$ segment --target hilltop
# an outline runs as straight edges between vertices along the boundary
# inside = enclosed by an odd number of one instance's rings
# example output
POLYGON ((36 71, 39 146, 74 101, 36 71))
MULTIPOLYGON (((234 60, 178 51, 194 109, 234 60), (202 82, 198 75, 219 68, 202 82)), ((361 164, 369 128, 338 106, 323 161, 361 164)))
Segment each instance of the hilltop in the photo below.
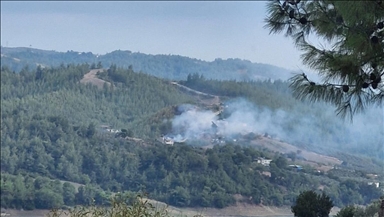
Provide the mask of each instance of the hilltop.
POLYGON ((201 74, 210 79, 227 80, 235 80, 242 81, 247 80, 270 79, 275 80, 279 79, 284 80, 292 76, 292 71, 271 65, 259 63, 253 63, 247 60, 235 59, 217 59, 211 62, 204 61, 197 59, 176 55, 153 55, 136 52, 118 50, 102 55, 94 54, 90 52, 83 52, 71 51, 63 52, 49 51, 32 48, 26 48, 22 47, 18 48, 1 47, 1 59, 2 65, 7 65, 12 70, 18 72, 27 65, 32 69, 39 65, 45 67, 56 67, 62 64, 80 64, 85 63, 97 65, 100 62, 103 66, 108 67, 113 64, 126 69, 130 66, 133 66, 135 71, 139 71, 161 78, 176 80, 185 80, 189 74, 197 73, 201 74))

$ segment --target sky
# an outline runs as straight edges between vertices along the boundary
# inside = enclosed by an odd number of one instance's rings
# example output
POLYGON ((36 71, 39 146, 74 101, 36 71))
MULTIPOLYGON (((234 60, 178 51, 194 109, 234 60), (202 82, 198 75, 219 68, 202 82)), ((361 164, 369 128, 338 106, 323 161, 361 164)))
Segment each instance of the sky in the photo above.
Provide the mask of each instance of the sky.
POLYGON ((293 41, 281 34, 275 35, 270 35, 268 29, 264 29, 266 14, 266 1, 139 1, 54 1, 5 1, 1 0, 1 46, 12 47, 27 47, 64 52, 71 50, 81 52, 91 52, 95 54, 104 54, 117 50, 128 50, 148 54, 169 54, 185 56, 211 62, 217 58, 238 58, 248 60, 253 62, 270 64, 297 71, 313 72, 301 64, 300 53, 293 45, 293 41))
POLYGON ((309 71, 306 67, 301 64, 300 53, 294 46, 292 40, 281 35, 270 35, 268 29, 263 28, 266 15, 266 1, 139 1, 62 1, 58 2, 48 1, 1 1, 1 46, 12 47, 27 47, 64 52, 69 50, 99 54, 104 54, 117 50, 128 50, 148 54, 169 54, 185 56, 212 62, 215 58, 238 58, 248 60, 253 62, 270 64, 293 70, 309 71))

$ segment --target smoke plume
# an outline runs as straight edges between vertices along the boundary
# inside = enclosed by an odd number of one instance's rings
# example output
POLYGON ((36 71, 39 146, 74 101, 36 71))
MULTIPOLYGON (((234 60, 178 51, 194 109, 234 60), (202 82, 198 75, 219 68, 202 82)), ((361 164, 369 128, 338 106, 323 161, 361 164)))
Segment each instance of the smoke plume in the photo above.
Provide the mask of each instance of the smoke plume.
POLYGON ((223 111, 219 114, 209 110, 203 110, 190 105, 185 105, 179 108, 181 114, 175 117, 172 122, 172 132, 169 136, 173 137, 175 141, 186 139, 189 140, 205 140, 219 137, 229 139, 239 135, 245 135, 249 133, 262 134, 266 133, 277 139, 285 141, 295 145, 305 146, 321 150, 340 150, 356 153, 376 154, 376 157, 384 158, 384 112, 383 108, 372 108, 368 110, 363 114, 359 114, 354 117, 353 122, 342 119, 336 115, 334 110, 329 108, 329 105, 324 105, 320 104, 321 108, 314 109, 314 112, 302 111, 300 109, 288 112, 283 110, 272 110, 255 105, 244 99, 240 98, 228 101, 223 106, 223 111))

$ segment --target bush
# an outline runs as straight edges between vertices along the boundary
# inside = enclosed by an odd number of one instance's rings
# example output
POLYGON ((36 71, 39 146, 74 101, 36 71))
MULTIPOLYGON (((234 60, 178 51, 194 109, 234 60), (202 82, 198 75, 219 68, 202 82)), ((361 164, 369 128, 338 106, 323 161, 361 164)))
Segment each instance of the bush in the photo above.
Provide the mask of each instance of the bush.
POLYGON ((142 197, 141 195, 137 195, 136 199, 132 202, 130 197, 125 200, 120 197, 113 197, 111 200, 111 206, 107 207, 98 206, 92 205, 88 207, 82 206, 76 207, 67 211, 57 209, 53 209, 48 215, 48 217, 58 217, 63 215, 71 217, 81 217, 85 216, 100 217, 165 217, 169 216, 169 214, 166 206, 160 208, 155 206, 147 200, 142 197))

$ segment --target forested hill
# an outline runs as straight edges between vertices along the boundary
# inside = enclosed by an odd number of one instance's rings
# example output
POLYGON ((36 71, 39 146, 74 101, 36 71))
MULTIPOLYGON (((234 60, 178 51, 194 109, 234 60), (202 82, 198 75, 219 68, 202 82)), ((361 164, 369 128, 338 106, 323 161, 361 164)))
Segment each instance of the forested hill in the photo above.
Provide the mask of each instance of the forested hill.
POLYGON ((132 64, 134 71, 141 71, 157 77, 178 80, 185 80, 188 74, 198 73, 203 75, 207 78, 222 80, 235 80, 242 81, 246 80, 269 79, 275 80, 279 79, 284 80, 292 76, 292 72, 282 68, 266 64, 257 63, 253 63, 247 60, 235 59, 217 59, 211 62, 175 55, 153 55, 136 52, 118 50, 104 55, 97 55, 90 52, 81 52, 73 51, 61 52, 51 51, 29 48, 15 48, 1 47, 1 61, 2 65, 7 65, 12 70, 18 72, 26 65, 33 69, 38 65, 47 66, 57 66, 70 63, 77 64, 87 63, 91 65, 100 63, 105 67, 109 67, 112 63, 120 67, 127 68, 132 64))
MULTIPOLYGON (((182 84, 211 94, 201 95, 190 93, 172 82, 142 73, 135 72, 132 68, 124 69, 111 65, 109 69, 101 70, 95 75, 107 82, 100 87, 84 82, 84 76, 90 72, 90 64, 64 65, 53 68, 37 67, 29 70, 23 69, 17 74, 2 64, 1 73, 1 206, 7 208, 40 209, 91 203, 94 199, 96 204, 108 204, 108 198, 114 192, 143 190, 149 193, 150 197, 178 207, 224 207, 238 202, 279 206, 292 204, 299 193, 304 190, 321 188, 330 195, 338 206, 349 204, 366 204, 381 196, 381 191, 369 183, 369 173, 377 173, 379 180, 383 177, 380 163, 350 155, 351 147, 347 148, 348 137, 338 137, 337 142, 344 146, 341 158, 344 164, 337 169, 327 165, 314 165, 331 167, 326 173, 319 173, 309 164, 299 171, 287 165, 304 162, 299 153, 280 153, 254 147, 250 145, 267 141, 266 145, 273 145, 272 141, 251 132, 234 133, 242 137, 236 143, 229 137, 217 144, 209 132, 194 132, 201 137, 201 141, 191 140, 184 144, 166 145, 160 134, 176 133, 173 130, 187 130, 192 127, 203 129, 206 122, 211 130, 220 130, 222 121, 238 120, 234 128, 241 129, 248 120, 253 121, 253 126, 269 125, 269 128, 259 128, 256 133, 287 131, 288 138, 301 138, 300 148, 316 148, 314 132, 308 130, 308 122, 303 121, 303 114, 311 114, 311 121, 322 134, 323 150, 330 149, 333 134, 327 127, 343 126, 320 112, 324 107, 310 106, 295 100, 290 95, 287 82, 277 81, 261 81, 243 82, 208 80, 193 73, 182 84), (234 98, 242 97, 259 106, 252 108, 246 103, 233 103, 234 98), (242 109, 237 117, 227 113, 231 111, 233 105, 239 105, 242 109), (257 162, 261 157, 273 160, 269 168, 257 162), (216 128, 208 117, 218 116, 216 128), (253 118, 248 114, 254 110, 261 116, 253 118), (305 133, 296 131, 305 122, 305 133), (284 116, 282 111, 293 113, 297 112, 295 116, 284 116), (267 117, 273 121, 267 122, 261 117, 267 117), (70 182, 78 183, 77 190, 70 182), (189 126, 188 115, 193 115, 189 126), (203 142, 210 144, 201 149, 203 142), (320 126, 329 120, 329 125, 320 126), (226 108, 220 113, 220 107, 226 108), (108 125, 109 131, 102 125, 108 125), (113 133, 117 128, 119 133, 113 133)), ((377 133, 369 129, 372 134, 366 134, 364 141, 367 147, 360 147, 355 151, 365 152, 375 156, 375 145, 381 138, 370 138, 377 133)), ((338 131, 334 128, 335 133, 342 135, 345 131, 338 131)))

